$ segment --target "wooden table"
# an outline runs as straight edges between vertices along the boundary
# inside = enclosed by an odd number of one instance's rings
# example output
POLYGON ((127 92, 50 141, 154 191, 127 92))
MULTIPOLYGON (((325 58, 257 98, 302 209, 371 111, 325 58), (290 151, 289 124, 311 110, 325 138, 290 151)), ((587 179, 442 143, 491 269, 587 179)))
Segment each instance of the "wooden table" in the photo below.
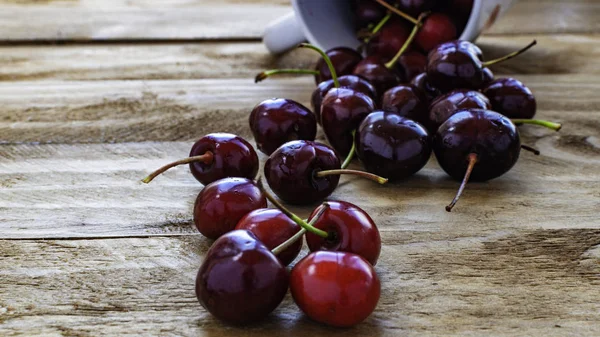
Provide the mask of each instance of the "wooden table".
MULTIPOLYGON (((516 335, 600 335, 600 3, 596 0, 522 0, 479 41, 489 59, 537 39, 540 45, 518 59, 494 68, 495 73, 514 75, 530 86, 538 98, 538 116, 565 123, 560 133, 527 126, 521 128, 524 142, 542 150, 542 157, 524 153, 513 171, 494 181, 470 185, 453 214, 443 211, 458 187, 432 160, 424 170, 409 180, 380 187, 356 178, 345 178, 333 196, 365 207, 379 225, 384 245, 377 271, 382 281, 382 296, 376 312, 364 323, 350 330, 331 329, 312 322, 300 313, 289 296, 266 322, 242 329, 224 326, 206 313, 197 302, 193 288, 196 271, 211 242, 197 234, 191 222, 192 204, 201 187, 184 168, 171 171, 148 186, 138 182, 149 170, 187 154, 193 141, 210 131, 232 132, 250 138, 246 117, 254 105, 267 97, 289 97, 307 104, 314 85, 311 78, 278 78, 255 85, 251 78, 263 68, 309 66, 317 59, 311 51, 295 51, 278 58, 268 55, 259 38, 266 23, 291 10, 287 0, 60 0, 54 1, 0 0, 0 336, 94 336, 99 335, 276 336, 516 335)), ((295 208, 302 216, 311 209, 295 208)))

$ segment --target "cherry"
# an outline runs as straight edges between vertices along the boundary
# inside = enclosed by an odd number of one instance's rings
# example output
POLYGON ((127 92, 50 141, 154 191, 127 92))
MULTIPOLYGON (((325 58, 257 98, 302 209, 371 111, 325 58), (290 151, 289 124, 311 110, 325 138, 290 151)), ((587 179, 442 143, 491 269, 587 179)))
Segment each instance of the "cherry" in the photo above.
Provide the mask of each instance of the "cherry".
POLYGON ((433 13, 427 17, 423 23, 423 26, 415 38, 415 42, 423 51, 428 52, 440 44, 449 41, 456 39, 458 35, 456 27, 451 18, 445 14, 441 13, 433 13))
POLYGON ((356 134, 356 141, 357 155, 368 172, 384 176, 391 180, 397 180, 407 178, 422 169, 430 158, 432 150, 429 135, 424 127, 414 121, 390 112, 382 111, 376 111, 367 116, 361 124, 356 134))
POLYGON ((483 62, 481 50, 471 42, 465 41, 452 41, 438 45, 435 49, 431 50, 428 56, 427 75, 428 82, 443 92, 447 92, 456 89, 468 89, 479 90, 483 85, 485 77, 483 70, 486 67, 512 58, 524 52, 536 44, 536 40, 522 49, 495 60, 483 62))
POLYGON ((407 81, 411 80, 416 76, 426 71, 427 61, 427 57, 423 54, 417 51, 412 50, 407 52, 401 56, 396 67, 397 72, 399 73, 399 77, 404 79, 407 81))
POLYGON ((396 0, 394 1, 398 8, 408 14, 413 16, 417 16, 423 12, 431 10, 436 4, 438 0, 396 0))
MULTIPOLYGON (((345 47, 337 47, 324 52, 331 61, 336 72, 337 76, 349 75, 360 61, 364 58, 355 50, 345 47)), ((317 62, 315 69, 319 73, 315 77, 316 84, 332 79, 332 74, 325 58, 321 57, 317 62)), ((308 47, 307 44, 301 44, 300 47, 308 47)))
POLYGON ((204 187, 197 197, 194 206, 193 216, 196 227, 203 235, 211 239, 216 239, 222 235, 234 229, 240 219, 250 212, 257 209, 267 207, 267 201, 264 195, 254 181, 243 178, 225 178, 214 182, 204 187))
POLYGON ((491 82, 483 89, 482 93, 490 99, 493 110, 500 113, 509 118, 519 118, 528 119, 533 118, 536 112, 536 100, 530 89, 526 87, 523 83, 513 78, 501 78, 491 82))
POLYGON ((490 110, 492 106, 488 98, 480 92, 466 89, 458 89, 450 92, 439 97, 430 104, 427 124, 429 131, 436 132, 439 126, 443 123, 452 115, 458 111, 466 109, 485 109, 490 110))
MULTIPOLYGON (((319 219, 315 221, 313 226, 327 233, 327 237, 323 237, 312 233, 307 233, 306 238, 308 246, 311 251, 325 250, 350 252, 361 256, 374 266, 377 262, 381 249, 381 239, 377 227, 371 217, 363 210, 357 206, 351 203, 343 201, 327 201, 328 208, 322 214, 319 219)), ((309 218, 311 220, 315 217, 324 206, 320 206, 319 208, 315 209, 309 218)))
POLYGON ((379 300, 380 294, 380 281, 373 267, 363 258, 355 254, 344 252, 318 251, 309 254, 295 265, 290 274, 290 291, 295 302, 302 311, 313 320, 333 326, 340 327, 350 327, 363 321, 373 312, 379 300))
POLYGON ((195 288, 197 297, 201 305, 217 318, 225 322, 233 324, 242 324, 251 323, 264 318, 280 304, 287 292, 289 279, 285 266, 278 259, 255 235, 245 230, 235 230, 224 235, 215 241, 207 253, 197 275, 195 288))
POLYGON ((430 85, 427 79, 427 73, 421 73, 413 78, 410 82, 410 84, 419 89, 423 93, 424 93, 427 100, 429 102, 433 101, 437 96, 441 95, 441 91, 434 87, 430 85))
POLYGON ((407 24, 399 20, 395 19, 396 20, 390 20, 387 24, 382 27, 380 31, 371 38, 366 45, 366 54, 369 56, 376 56, 380 62, 386 62, 392 59, 396 53, 400 50, 407 40, 410 34, 410 30, 407 24))
POLYGON ((500 176, 509 171, 518 160, 521 148, 520 137, 515 125, 507 117, 492 111, 479 109, 461 110, 453 115, 440 126, 433 140, 433 149, 440 165, 445 172, 455 179, 463 181, 453 201, 446 207, 446 211, 451 211, 462 193, 468 181, 486 181, 500 176))
POLYGON ((270 187, 279 198, 291 204, 309 204, 317 202, 329 196, 337 186, 339 182, 339 174, 355 174, 383 183, 388 182, 386 179, 364 172, 341 169, 340 161, 331 147, 315 142, 298 140, 289 142, 283 145, 270 155, 264 166, 264 175, 270 187))
POLYGON ((368 96, 350 89, 342 88, 333 88, 327 94, 322 102, 321 109, 321 121, 324 133, 327 139, 331 145, 340 155, 345 156, 349 154, 353 142, 352 133, 366 116, 375 109, 375 105, 372 99, 368 96))
MULTIPOLYGON (((268 209, 257 209, 244 216, 238 223, 234 229, 244 229, 249 231, 255 235, 268 249, 272 250, 288 240, 301 230, 300 226, 278 209, 268 209)), ((276 255, 283 265, 288 265, 298 256, 303 244, 302 240, 297 240, 283 251, 276 255)))
POLYGON ((370 24, 376 23, 382 19, 386 14, 386 10, 371 0, 355 0, 353 5, 355 24, 358 28, 366 27, 370 24))
POLYGON ((409 85, 399 85, 388 90, 384 95, 382 101, 382 110, 388 112, 392 112, 398 115, 423 123, 427 122, 427 101, 423 93, 416 87, 409 85))
POLYGON ((259 150, 268 155, 270 154, 283 144, 289 141, 298 139, 305 140, 314 140, 316 135, 317 128, 315 115, 307 108, 303 105, 290 99, 274 98, 268 99, 258 104, 252 111, 249 118, 250 126, 259 150))
MULTIPOLYGON (((374 101, 379 97, 374 87, 367 81, 355 75, 346 75, 339 77, 340 88, 347 88, 366 95, 374 101)), ((323 99, 330 90, 335 87, 333 80, 326 80, 328 81, 321 82, 313 92, 311 99, 311 104, 318 123, 321 124, 321 107, 323 99)))
POLYGON ((157 176, 173 167, 184 164, 189 164, 191 173, 200 182, 205 185, 209 184, 217 180, 228 177, 241 177, 252 179, 257 175, 259 163, 258 157, 251 144, 242 138, 233 134, 223 133, 213 133, 205 136, 198 140, 192 147, 190 153, 190 157, 165 165, 152 173, 142 180, 145 183, 149 183, 157 176))
POLYGON ((483 68, 483 75, 484 79, 483 82, 483 86, 486 86, 490 84, 494 79, 494 75, 492 71, 489 68, 485 67, 487 68, 483 68))

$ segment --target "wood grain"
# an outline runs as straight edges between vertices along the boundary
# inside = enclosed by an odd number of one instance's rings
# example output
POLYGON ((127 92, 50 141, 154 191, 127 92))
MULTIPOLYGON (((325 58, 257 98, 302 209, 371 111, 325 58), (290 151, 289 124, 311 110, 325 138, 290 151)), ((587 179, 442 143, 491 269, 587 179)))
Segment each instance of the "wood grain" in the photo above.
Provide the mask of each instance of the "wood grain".
MULTIPOLYGON (((185 39, 258 39, 269 22, 289 12, 291 8, 288 0, 257 0, 247 1, 231 0, 215 2, 198 0, 161 1, 157 0, 111 0, 105 1, 83 0, 79 1, 65 0, 42 1, 28 0, 0 0, 0 41, 41 41, 140 40, 185 39)), ((600 21, 594 19, 600 15, 600 4, 594 0, 520 0, 510 11, 507 16, 499 20, 488 33, 493 34, 512 34, 585 33, 600 32, 600 21)))

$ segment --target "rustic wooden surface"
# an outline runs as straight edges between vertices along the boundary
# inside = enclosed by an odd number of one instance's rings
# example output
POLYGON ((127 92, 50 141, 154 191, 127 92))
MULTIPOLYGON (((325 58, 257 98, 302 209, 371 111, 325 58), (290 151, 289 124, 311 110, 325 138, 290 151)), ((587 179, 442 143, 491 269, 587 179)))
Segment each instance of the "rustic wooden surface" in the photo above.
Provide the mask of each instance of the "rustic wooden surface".
MULTIPOLYGON (((268 21, 290 10, 287 0, 73 1, 0 0, 0 336, 184 335, 189 336, 298 336, 493 335, 600 336, 600 37, 600 3, 594 0, 522 0, 479 41, 490 58, 537 38, 540 45, 523 57, 495 68, 496 73, 514 75, 530 86, 538 98, 539 116, 564 122, 564 128, 558 133, 532 127, 522 127, 524 141, 542 150, 542 157, 524 153, 513 171, 491 182, 470 185, 453 214, 443 210, 458 185, 446 177, 433 158, 423 171, 407 181, 380 187, 356 178, 346 178, 332 197, 351 201, 365 208, 379 225, 384 245, 378 269, 384 293, 376 311, 366 322, 350 330, 330 329, 310 321, 299 312, 289 297, 265 322, 243 329, 227 327, 210 317, 197 303, 193 289, 195 273, 210 242, 196 233, 191 222, 191 205, 201 187, 184 168, 170 171, 147 187, 137 181, 150 169, 187 154, 192 142, 207 132, 228 131, 249 137, 246 121, 250 108, 263 99, 280 95, 306 103, 314 84, 308 78, 279 78, 254 85, 251 78, 259 70, 270 67, 311 65, 316 58, 309 51, 295 51, 278 58, 270 57, 257 38, 268 21)), ((295 207, 300 214, 308 214, 309 207, 295 207)))

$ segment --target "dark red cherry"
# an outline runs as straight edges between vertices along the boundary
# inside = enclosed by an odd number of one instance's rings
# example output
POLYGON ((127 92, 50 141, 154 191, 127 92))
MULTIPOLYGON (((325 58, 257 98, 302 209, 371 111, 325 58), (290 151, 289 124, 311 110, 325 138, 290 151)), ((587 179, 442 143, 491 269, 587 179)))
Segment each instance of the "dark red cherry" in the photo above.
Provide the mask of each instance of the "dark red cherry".
MULTIPOLYGON (((377 262, 381 249, 381 239, 377 227, 371 217, 363 210, 359 207, 351 203, 342 201, 326 201, 329 206, 316 221, 313 226, 328 233, 328 237, 324 238, 312 233, 307 233, 306 238, 308 246, 311 251, 327 250, 332 251, 342 251, 356 254, 361 256, 374 266, 377 262)), ((324 206, 320 206, 312 212, 308 219, 311 220, 320 210, 324 206)))
POLYGON ((494 75, 492 71, 488 68, 487 67, 483 69, 483 74, 484 78, 483 82, 483 86, 486 86, 490 84, 494 79, 494 75))
POLYGON ((450 17, 442 13, 433 13, 424 20, 423 25, 417 34, 415 42, 423 51, 428 52, 432 50, 442 43, 456 39, 458 37, 457 28, 450 17))
POLYGON ((344 252, 319 251, 311 253, 295 265, 290 274, 290 291, 295 302, 302 311, 313 320, 336 327, 350 327, 363 321, 373 312, 377 305, 380 295, 380 281, 373 267, 363 258, 355 254, 344 252))
POLYGON ((471 42, 458 40, 444 43, 431 50, 428 56, 427 75, 427 79, 430 84, 444 92, 450 91, 454 89, 470 89, 477 90, 482 87, 484 79, 482 69, 481 50, 471 42))
POLYGON ((257 209, 267 207, 267 202, 266 198, 254 181, 243 178, 225 178, 214 182, 204 187, 197 197, 195 202, 193 214, 194 222, 198 230, 205 236, 211 239, 216 239, 222 235, 234 229, 240 219, 250 212, 257 209))
POLYGON ((427 123, 425 124, 431 132, 435 133, 440 125, 446 121, 449 117, 458 111, 469 109, 491 109, 492 105, 486 96, 477 91, 462 89, 457 89, 439 97, 430 104, 427 123))
POLYGON ((427 120, 427 101, 423 93, 416 87, 409 85, 400 85, 390 89, 384 94, 381 105, 383 110, 387 112, 392 112, 396 114, 421 123, 425 123, 427 120))
POLYGON ((201 305, 217 318, 227 323, 234 324, 244 324, 256 322, 264 318, 280 304, 288 290, 288 274, 285 267, 270 250, 251 233, 245 230, 236 230, 221 236, 212 246, 207 253, 197 275, 195 288, 197 297, 201 305))
POLYGON ((264 167, 264 175, 272 191, 281 199, 292 204, 311 204, 324 199, 334 191, 339 182, 339 175, 331 175, 320 177, 316 175, 319 171, 336 169, 340 169, 340 162, 333 149, 326 145, 309 141, 293 141, 285 144, 271 154, 264 167))
POLYGON ((458 200, 468 180, 477 181, 486 181, 500 176, 509 171, 518 160, 521 148, 520 137, 515 125, 506 117, 493 111, 477 109, 458 111, 440 126, 433 140, 433 148, 438 162, 445 172, 455 179, 463 181, 455 199, 446 208, 447 212, 451 210, 458 200))
MULTIPOLYGON (((302 229, 301 227, 278 209, 268 209, 264 208, 255 210, 244 216, 236 225, 235 229, 244 229, 249 231, 255 235, 269 250, 272 250, 289 239, 302 229)), ((302 240, 298 240, 277 255, 280 261, 286 266, 292 262, 298 255, 302 247, 302 240)))
MULTIPOLYGON (((432 10, 438 1, 439 0, 396 0, 392 2, 394 2, 400 10, 408 14, 413 16, 417 16, 422 13, 428 11, 432 10)), ((447 0, 442 0, 445 1, 447 0)))
POLYGON ((509 118, 522 119, 529 119, 534 117, 536 112, 536 100, 530 89, 526 87, 523 83, 513 78, 502 78, 491 82, 483 90, 483 94, 489 98, 493 110, 509 118))
POLYGON ((385 177, 392 181, 407 178, 422 169, 430 158, 432 149, 429 134, 423 126, 414 121, 390 112, 378 111, 368 114, 359 127, 355 138, 357 155, 368 172, 385 177))
POLYGON ((362 28, 366 27, 370 24, 374 24, 378 22, 383 19, 386 14, 385 8, 371 0, 355 0, 353 5, 355 24, 357 28, 362 28))
POLYGON ((316 135, 317 125, 315 115, 307 108, 303 105, 290 99, 274 98, 268 99, 258 104, 252 111, 249 118, 250 128, 256 141, 259 150, 268 155, 275 151, 278 147, 287 142, 293 140, 314 140, 316 135))
MULTIPOLYGON (((346 75, 339 78, 340 87, 350 89, 364 94, 371 98, 374 102, 378 99, 378 95, 374 87, 369 82, 362 78, 355 75, 346 75)), ((321 124, 321 119, 320 114, 322 101, 326 95, 334 86, 333 80, 329 80, 327 81, 321 82, 313 92, 311 99, 311 104, 318 123, 321 124)))
MULTIPOLYGON (((348 75, 352 73, 357 64, 363 59, 359 52, 353 49, 345 47, 336 47, 325 52, 328 57, 330 58, 337 75, 338 76, 348 75)), ((317 85, 322 82, 332 79, 332 75, 325 60, 321 57, 318 61, 315 68, 320 74, 315 76, 315 81, 317 85)))
POLYGON ((369 56, 374 56, 381 62, 387 62, 393 58, 394 56, 406 42, 410 34, 410 28, 405 21, 397 20, 390 20, 382 29, 369 40, 366 47, 366 54, 369 56))
POLYGON ((396 71, 399 72, 399 77, 405 79, 405 81, 410 81, 416 76, 426 71, 427 61, 427 57, 423 54, 417 51, 408 51, 401 56, 396 67, 396 71))
POLYGON ((156 177, 171 168, 183 164, 189 164, 190 170, 194 177, 203 184, 207 185, 217 180, 229 177, 240 177, 252 179, 257 175, 259 163, 258 157, 252 145, 242 138, 233 134, 223 133, 213 133, 205 136, 200 139, 193 145, 188 158, 176 161, 166 165, 158 169, 142 180, 144 183, 148 183, 156 177))
POLYGON ((379 95, 383 95, 387 90, 399 84, 401 80, 396 72, 390 69, 384 64, 371 58, 367 58, 359 63, 354 70, 352 74, 362 77, 372 84, 379 95))
POLYGON ((427 73, 421 73, 413 78, 410 82, 410 84, 419 89, 425 96, 427 102, 431 102, 436 98, 441 95, 441 91, 429 84, 427 80, 427 73))
POLYGON ((346 156, 350 151, 353 142, 352 133, 358 126, 364 117, 375 109, 375 105, 372 99, 365 95, 350 89, 340 88, 333 88, 327 94, 323 100, 321 108, 321 119, 323 130, 328 141, 340 156, 346 156))

